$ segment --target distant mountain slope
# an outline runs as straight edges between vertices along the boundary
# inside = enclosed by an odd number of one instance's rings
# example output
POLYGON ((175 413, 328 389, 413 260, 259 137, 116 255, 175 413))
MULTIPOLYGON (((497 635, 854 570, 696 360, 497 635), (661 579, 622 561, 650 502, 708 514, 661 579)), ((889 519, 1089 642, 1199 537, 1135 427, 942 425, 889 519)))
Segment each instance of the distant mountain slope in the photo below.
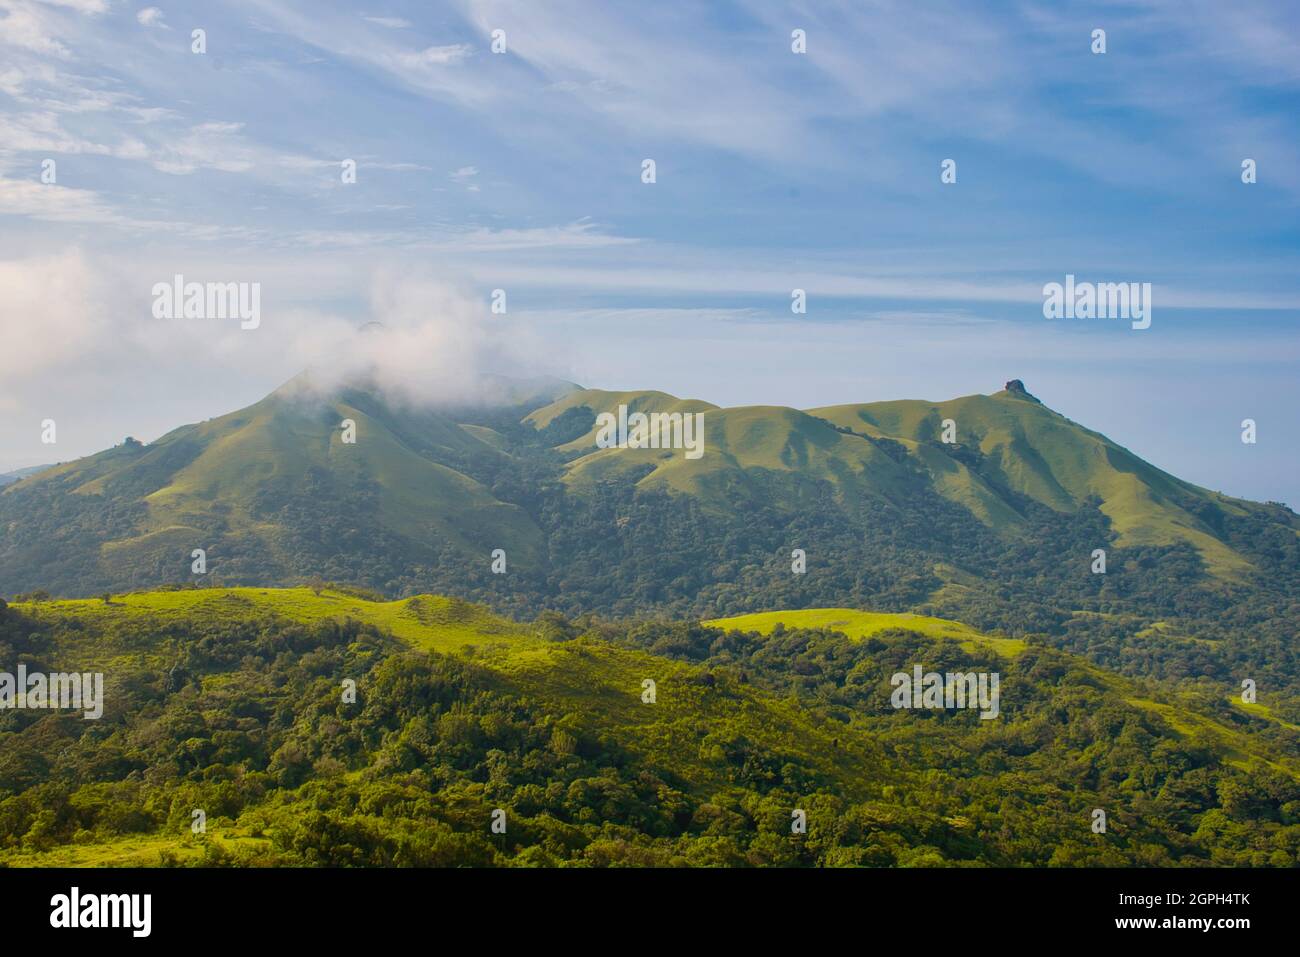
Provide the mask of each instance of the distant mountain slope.
POLYGON ((817 408, 805 412, 779 407, 721 408, 656 392, 576 391, 532 413, 526 420, 540 428, 577 409, 615 414, 621 404, 630 412, 705 412, 707 454, 697 459, 650 448, 596 448, 596 425, 557 447, 574 457, 566 468, 566 481, 574 488, 619 477, 631 477, 640 488, 665 487, 701 497, 707 506, 712 493, 744 489, 759 471, 793 478, 790 495, 809 482, 830 482, 846 509, 873 495, 893 499, 919 483, 962 506, 999 533, 1013 534, 1027 528, 1022 503, 1026 499, 1066 514, 1094 501, 1111 523, 1120 546, 1189 544, 1199 552, 1212 574, 1236 580, 1251 573, 1251 560, 1219 537, 1213 519, 1262 515, 1270 521, 1293 519, 1283 510, 1231 498, 1178 479, 1146 463, 1130 451, 1050 410, 1015 382, 1009 390, 934 403, 910 400, 817 408), (951 420, 956 440, 944 442, 944 423, 951 420))
POLYGON ((13 483, 31 475, 33 475, 51 467, 48 465, 40 465, 17 469, 6 473, 0 474, 0 487, 13 483))

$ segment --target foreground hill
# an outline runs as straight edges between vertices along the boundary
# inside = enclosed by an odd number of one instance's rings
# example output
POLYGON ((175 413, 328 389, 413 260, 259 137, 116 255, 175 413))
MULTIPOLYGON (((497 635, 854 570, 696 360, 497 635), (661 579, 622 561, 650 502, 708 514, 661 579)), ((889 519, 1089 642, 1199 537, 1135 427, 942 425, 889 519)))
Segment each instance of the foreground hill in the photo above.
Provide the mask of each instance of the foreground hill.
POLYGON ((1152 683, 1136 683, 1037 644, 1008 642, 952 621, 885 617, 843 609, 773 613, 773 621, 620 625, 548 615, 528 624, 504 620, 475 605, 434 595, 379 602, 348 591, 244 588, 165 591, 90 600, 20 603, 0 610, 0 663, 105 673, 106 706, 100 722, 58 712, 0 710, 0 864, 609 865, 864 865, 879 866, 1293 864, 1300 849, 1300 769, 1293 732, 1225 702, 1191 700, 1152 683), (913 666, 1001 673, 1001 711, 993 721, 967 711, 895 710, 890 704, 890 675, 913 666), (791 833, 793 811, 806 813, 807 833, 791 833), (1091 829, 1097 808, 1106 811, 1106 833, 1091 829), (193 833, 194 810, 204 811, 206 832, 193 833), (505 833, 490 830, 497 811, 504 812, 505 833), (343 695, 344 679, 355 681, 355 701, 343 695))

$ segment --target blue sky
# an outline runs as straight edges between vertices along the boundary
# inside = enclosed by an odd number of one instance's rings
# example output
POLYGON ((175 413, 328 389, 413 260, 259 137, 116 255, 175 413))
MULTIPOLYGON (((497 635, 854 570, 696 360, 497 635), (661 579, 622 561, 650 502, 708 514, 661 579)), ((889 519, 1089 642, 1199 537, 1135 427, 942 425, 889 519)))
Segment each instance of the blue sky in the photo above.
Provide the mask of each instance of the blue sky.
POLYGON ((104 0, 0 0, 0 332, 0 468, 79 456, 135 435, 144 439, 250 402, 348 340, 370 318, 404 330, 402 374, 453 385, 466 368, 497 364, 611 388, 656 388, 726 404, 819 404, 990 392, 1017 376, 1050 405, 1180 476, 1236 495, 1300 504, 1300 221, 1300 11, 1291 3, 754 3, 436 3, 222 2, 152 5, 104 0), (196 280, 260 282, 264 321, 254 332, 221 321, 167 322, 151 317, 149 288, 179 272, 196 280), (1095 282, 1152 282, 1154 322, 1140 332, 1117 320, 1045 320, 1041 286, 1070 274, 1095 282), (486 306, 493 288, 508 291, 508 315, 491 316, 486 306), (57 453, 38 441, 44 418, 59 422, 57 453), (1241 419, 1259 422, 1258 445, 1240 443, 1241 419), (791 289, 807 290, 808 314, 790 314, 791 289), (1256 160, 1258 183, 1240 182, 1244 158, 1256 160), (656 160, 657 183, 641 183, 642 159, 656 160), (807 54, 791 52, 791 30, 806 31, 807 54), (341 182, 342 160, 357 161, 357 183, 341 182), (940 162, 952 158, 958 181, 940 183, 940 162), (206 31, 207 53, 191 52, 193 29, 206 31), (41 183, 42 160, 56 161, 56 183, 41 183), (491 32, 505 30, 506 53, 491 53, 491 32), (1106 30, 1106 53, 1090 52, 1096 28, 1106 30))

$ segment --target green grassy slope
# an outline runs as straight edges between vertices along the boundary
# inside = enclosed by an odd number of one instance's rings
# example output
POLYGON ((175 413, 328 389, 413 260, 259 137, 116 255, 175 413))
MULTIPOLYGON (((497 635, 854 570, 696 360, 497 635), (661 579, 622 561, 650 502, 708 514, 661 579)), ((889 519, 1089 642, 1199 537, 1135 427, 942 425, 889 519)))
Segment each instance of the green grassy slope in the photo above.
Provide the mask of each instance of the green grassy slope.
MULTIPOLYGON (((692 733, 722 713, 756 723, 749 729, 758 735, 773 730, 773 722, 792 720, 789 742, 811 736, 812 754, 848 788, 852 782, 833 766, 846 756, 819 751, 816 744, 830 744, 755 688, 739 688, 740 699, 727 703, 686 687, 699 669, 640 651, 583 638, 561 644, 547 638, 542 624, 513 622, 475 604, 444 596, 422 595, 396 601, 375 601, 327 588, 216 588, 132 593, 111 598, 14 603, 11 607, 37 620, 73 620, 88 639, 84 647, 62 648, 63 654, 75 657, 83 671, 162 665, 165 659, 157 648, 118 649, 110 655, 99 654, 90 638, 107 625, 131 622, 241 621, 271 616, 303 624, 353 619, 379 628, 412 649, 472 657, 507 676, 534 699, 556 707, 581 708, 598 726, 622 733, 646 754, 665 761, 675 754, 674 731, 661 725, 665 716, 640 705, 641 680, 652 677, 661 687, 660 703, 671 703, 692 733)), ((1029 647, 1023 640, 988 635, 962 622, 909 613, 881 613, 842 607, 771 611, 702 621, 707 628, 770 635, 778 622, 788 630, 817 629, 839 632, 856 641, 902 631, 953 642, 965 649, 1012 661, 1029 647)), ((1154 702, 1142 698, 1150 689, 1073 659, 1108 688, 1140 706, 1164 712, 1175 725, 1209 727, 1233 746, 1237 756, 1272 762, 1265 749, 1237 730, 1195 713, 1175 695, 1154 702)), ((717 785, 710 772, 701 765, 692 770, 700 784, 717 785)), ((1254 705, 1241 710, 1272 720, 1265 705, 1254 705)), ((1300 763, 1287 760, 1281 764, 1300 775, 1300 763)))
MULTIPOLYGON (((524 420, 538 429, 544 429, 569 409, 590 408, 594 413, 609 412, 616 415, 620 405, 626 405, 629 412, 705 412, 719 408, 701 400, 679 399, 666 393, 651 390, 615 392, 595 389, 580 389, 568 393, 528 414, 524 420)), ((566 444, 564 448, 581 449, 595 445, 596 430, 594 426, 588 433, 566 444)))
POLYGON ((72 495, 143 504, 143 513, 128 533, 101 543, 100 567, 121 564, 144 567, 156 562, 184 570, 190 548, 210 547, 215 536, 227 541, 227 550, 246 549, 281 559, 287 575, 289 553, 301 546, 289 532, 302 536, 303 527, 287 528, 282 506, 307 498, 344 516, 373 500, 373 520, 389 535, 430 546, 445 547, 478 559, 499 546, 521 561, 536 562, 544 547, 542 532, 523 509, 497 500, 482 484, 436 459, 447 456, 501 458, 502 451, 439 413, 388 407, 365 392, 351 390, 329 395, 316 394, 302 376, 252 406, 197 425, 182 427, 147 446, 126 445, 48 470, 25 483, 25 490, 56 485, 72 495), (356 422, 357 442, 343 444, 341 424, 346 418, 356 422))
POLYGON ((1013 657, 1027 647, 1023 640, 986 635, 965 624, 945 619, 907 613, 877 613, 844 608, 816 608, 755 613, 705 621, 705 625, 726 630, 755 631, 768 635, 778 623, 789 629, 805 629, 818 628, 838 631, 853 639, 865 639, 889 630, 899 629, 916 632, 927 636, 952 639, 968 650, 987 649, 1003 657, 1013 657))
POLYGON ((622 476, 635 477, 642 488, 664 487, 698 497, 706 506, 719 504, 725 494, 750 489, 757 474, 771 475, 788 482, 782 494, 795 502, 811 482, 829 481, 844 507, 870 497, 895 498, 910 486, 923 485, 961 505, 998 533, 1013 536, 1025 530, 1016 495, 1064 513, 1097 499, 1124 547, 1191 543, 1214 575, 1237 580, 1251 572, 1251 564, 1187 507, 1188 502, 1209 506, 1231 516, 1243 516, 1256 506, 1194 486, 1157 469, 1109 439, 1068 420, 1023 392, 968 396, 940 403, 910 400, 817 408, 805 412, 779 407, 718 408, 696 400, 684 400, 659 392, 609 392, 581 389, 531 413, 524 422, 542 429, 566 412, 585 407, 593 413, 615 412, 621 403, 632 412, 704 412, 706 454, 693 461, 680 452, 655 449, 596 449, 596 427, 558 447, 576 457, 567 465, 566 482, 575 489, 622 476), (958 439, 952 447, 940 442, 945 418, 955 421, 958 439), (887 440, 906 452, 905 463, 870 439, 887 440))
POLYGON ((568 466, 567 480, 574 487, 633 471, 651 469, 638 483, 642 487, 663 486, 700 497, 706 505, 713 504, 713 496, 725 489, 745 488, 754 474, 769 473, 794 484, 790 495, 799 496, 799 487, 820 481, 830 481, 848 507, 863 496, 886 497, 900 492, 909 480, 904 470, 875 446, 859 438, 841 434, 815 418, 789 408, 756 406, 706 411, 704 453, 697 459, 688 459, 682 450, 601 448, 577 459, 568 466))
MULTIPOLYGON (((1035 400, 1003 391, 990 395, 976 395, 935 403, 911 400, 816 408, 809 412, 840 426, 930 449, 923 459, 942 495, 965 504, 986 501, 989 490, 1009 489, 1059 511, 1072 510, 1091 497, 1101 499, 1101 511, 1108 516, 1123 546, 1187 542, 1195 546, 1215 573, 1233 578, 1249 570, 1249 562, 1217 538, 1212 530, 1178 503, 1185 498, 1210 503, 1231 514, 1242 515, 1252 506, 1182 481, 1154 467, 1102 435, 1075 424, 1035 400), (935 449, 945 418, 955 421, 958 443, 979 450, 977 469, 955 470, 935 449)), ((1014 512, 986 509, 984 517, 996 524, 1015 523, 1014 512)))
POLYGON ((697 459, 687 459, 683 450, 596 448, 597 427, 559 446, 561 451, 581 454, 567 465, 566 482, 576 488, 625 475, 638 475, 640 488, 663 487, 699 497, 705 506, 717 505, 722 491, 754 490, 752 477, 763 472, 788 482, 792 504, 812 482, 830 481, 846 506, 863 497, 887 497, 901 492, 910 479, 905 470, 870 442, 836 431, 823 421, 794 409, 774 406, 755 406, 722 409, 698 400, 684 400, 659 392, 608 392, 584 389, 530 414, 524 421, 542 429, 568 410, 586 407, 594 413, 617 413, 619 405, 626 405, 629 412, 704 413, 704 453, 697 459))

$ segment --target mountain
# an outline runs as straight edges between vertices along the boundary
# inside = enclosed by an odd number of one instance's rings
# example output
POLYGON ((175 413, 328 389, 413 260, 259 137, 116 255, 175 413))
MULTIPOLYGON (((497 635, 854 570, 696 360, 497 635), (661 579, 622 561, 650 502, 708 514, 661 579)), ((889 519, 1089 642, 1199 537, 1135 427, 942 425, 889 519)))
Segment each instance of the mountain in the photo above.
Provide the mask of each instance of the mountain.
POLYGON ((798 410, 775 407, 720 408, 655 392, 613 393, 594 390, 575 391, 532 413, 527 420, 541 427, 577 408, 614 413, 621 404, 631 412, 707 411, 709 454, 695 460, 650 449, 595 449, 595 427, 559 448, 582 454, 567 466, 566 480, 576 488, 617 475, 637 474, 638 487, 662 487, 706 498, 718 490, 744 488, 747 477, 759 472, 787 477, 790 485, 829 482, 845 509, 870 498, 895 499, 918 481, 943 497, 964 507, 990 528, 1009 535, 1027 530, 1023 501, 1037 502, 1059 513, 1070 513, 1095 500, 1116 533, 1118 546, 1190 544, 1213 573, 1227 579, 1249 575, 1252 562, 1218 535, 1213 523, 1222 515, 1240 519, 1256 513, 1300 528, 1291 514, 1205 490, 1160 471, 1124 448, 1050 410, 1013 379, 1003 391, 934 403, 910 400, 798 410), (956 441, 942 442, 945 420, 953 422, 956 441))
MULTIPOLYGON (((826 407, 809 413, 841 427, 902 442, 923 463, 939 493, 970 508, 985 521, 997 527, 1023 529, 1022 516, 1014 506, 1014 496, 1023 496, 1065 514, 1095 499, 1118 535, 1119 546, 1192 544, 1213 573, 1230 578, 1249 574, 1251 561, 1217 535, 1211 515, 1244 518, 1257 508, 1251 503, 1200 488, 1157 469, 1103 435, 1084 428, 1042 405, 1015 380, 1003 391, 987 396, 970 396, 939 403, 905 401, 826 407), (944 419, 956 423, 959 453, 944 455, 935 441, 944 419)), ((1280 511, 1265 509, 1261 514, 1287 519, 1280 511)))
POLYGON ((336 386, 304 373, 249 408, 179 429, 146 446, 134 441, 43 472, 0 490, 0 591, 86 595, 168 583, 204 586, 348 582, 400 596, 433 591, 482 601, 505 613, 529 616, 541 610, 711 618, 778 608, 855 607, 956 617, 1013 636, 1037 634, 1129 673, 1226 679, 1249 667, 1254 677, 1300 686, 1300 661, 1290 625, 1300 593, 1300 518, 1280 505, 1237 500, 1182 481, 1043 405, 1016 379, 998 392, 937 402, 908 400, 801 410, 771 406, 727 408, 652 391, 608 393, 556 380, 492 380, 493 401, 431 407, 403 400, 365 379, 336 386), (610 424, 635 423, 638 412, 667 427, 702 421, 700 449, 610 447, 610 424), (193 573, 194 550, 205 552, 206 568, 193 573), (1106 551, 1105 573, 1097 573, 1096 549, 1106 551))
MULTIPOLYGON (((523 509, 496 499, 485 486, 442 461, 480 460, 504 468, 508 459, 485 430, 461 426, 441 412, 378 401, 374 389, 346 387, 322 393, 304 373, 252 406, 200 424, 180 427, 147 446, 134 441, 49 470, 17 489, 5 503, 21 514, 7 517, 3 581, 10 587, 49 587, 87 592, 112 585, 139 585, 185 579, 193 549, 204 548, 226 579, 250 575, 248 555, 261 573, 279 578, 344 571, 332 557, 341 554, 358 563, 385 551, 392 539, 419 546, 426 558, 444 549, 464 555, 490 541, 509 548, 523 562, 539 560, 544 535, 523 509), (355 422, 356 443, 343 442, 343 421, 355 422)), ((526 390, 518 383, 511 385, 531 404, 551 397, 556 389, 526 390)))

